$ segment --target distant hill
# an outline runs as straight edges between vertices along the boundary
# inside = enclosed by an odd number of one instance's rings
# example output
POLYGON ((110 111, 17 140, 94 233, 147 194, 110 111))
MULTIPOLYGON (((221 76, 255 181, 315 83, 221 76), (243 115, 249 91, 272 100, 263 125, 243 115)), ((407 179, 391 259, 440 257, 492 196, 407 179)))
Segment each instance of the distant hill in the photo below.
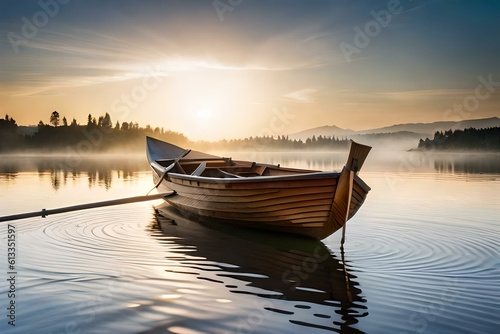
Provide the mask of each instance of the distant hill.
POLYGON ((323 126, 305 130, 300 132, 294 133, 289 135, 289 138, 294 139, 302 139, 303 141, 309 138, 322 136, 323 137, 331 137, 333 136, 337 138, 342 137, 353 135, 358 132, 348 129, 343 129, 334 125, 329 126, 323 126))
POLYGON ((409 123, 393 125, 385 127, 356 131, 348 129, 343 129, 334 125, 328 126, 323 126, 305 130, 288 135, 291 139, 300 139, 305 140, 314 136, 320 136, 350 137, 354 135, 386 133, 412 133, 422 137, 432 135, 437 131, 452 130, 472 128, 481 128, 500 127, 500 118, 496 117, 489 118, 458 121, 444 121, 428 123, 409 123))
POLYGON ((325 137, 347 138, 381 148, 388 149, 402 149, 407 150, 415 147, 420 139, 433 136, 436 131, 457 130, 467 129, 472 127, 478 129, 485 128, 500 127, 500 118, 496 117, 491 118, 456 121, 444 121, 429 123, 415 123, 399 124, 385 127, 356 131, 349 129, 343 129, 334 125, 318 127, 290 134, 289 138, 303 141, 314 136, 317 138, 320 136, 325 137))
POLYGON ((496 117, 491 117, 491 118, 456 121, 444 121, 429 123, 414 123, 400 124, 379 128, 358 131, 358 133, 378 133, 397 132, 404 131, 418 133, 428 135, 433 135, 436 131, 455 130, 461 130, 469 128, 474 128, 479 129, 483 128, 500 127, 500 118, 496 117))

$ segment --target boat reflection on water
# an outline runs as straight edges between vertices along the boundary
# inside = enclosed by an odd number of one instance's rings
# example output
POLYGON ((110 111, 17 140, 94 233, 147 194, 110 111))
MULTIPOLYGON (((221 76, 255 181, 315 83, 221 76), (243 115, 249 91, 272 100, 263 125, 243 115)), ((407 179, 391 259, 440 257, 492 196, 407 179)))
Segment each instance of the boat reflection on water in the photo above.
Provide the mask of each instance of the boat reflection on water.
POLYGON ((286 316, 292 324, 345 333, 361 333, 356 328, 350 327, 358 323, 358 318, 368 315, 366 300, 362 297, 360 288, 354 280, 356 277, 348 272, 344 262, 340 260, 320 241, 268 232, 225 226, 211 227, 181 215, 167 203, 156 207, 156 227, 161 229, 161 235, 175 238, 175 243, 181 246, 179 252, 185 252, 186 247, 190 249, 189 258, 196 257, 197 261, 184 261, 182 256, 174 258, 178 264, 175 269, 166 269, 171 272, 193 274, 199 279, 221 284, 232 293, 252 295, 269 300, 280 300, 280 302, 262 303, 263 312, 273 312, 273 316, 286 316), (241 285, 234 284, 236 279, 241 285))

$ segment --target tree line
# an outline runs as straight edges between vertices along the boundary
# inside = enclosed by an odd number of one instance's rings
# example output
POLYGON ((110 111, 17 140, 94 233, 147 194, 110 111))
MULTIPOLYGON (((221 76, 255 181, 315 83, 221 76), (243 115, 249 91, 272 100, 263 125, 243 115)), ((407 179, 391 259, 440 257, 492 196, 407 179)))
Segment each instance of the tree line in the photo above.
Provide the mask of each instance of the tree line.
POLYGON ((113 150, 125 152, 136 151, 143 151, 145 147, 145 136, 152 136, 182 146, 187 144, 188 140, 183 134, 148 125, 140 127, 137 122, 116 122, 114 127, 109 113, 96 118, 89 113, 86 125, 81 125, 74 119, 68 124, 66 117, 62 116, 55 110, 50 116, 47 124, 40 120, 35 133, 19 133, 17 122, 7 114, 4 119, 0 119, 0 152, 21 151, 55 151, 82 150, 88 153, 104 152, 113 150))
POLYGON ((16 149, 19 144, 19 139, 17 134, 17 130, 18 126, 16 121, 11 117, 7 114, 4 119, 0 119, 0 152, 3 151, 9 150, 9 148, 16 149))
MULTIPOLYGON (((36 132, 21 133, 16 121, 8 115, 0 120, 0 152, 25 151, 59 151, 78 150, 88 153, 104 152, 114 150, 119 152, 144 151, 145 147, 145 136, 151 136, 180 146, 201 150, 242 151, 276 151, 321 150, 325 151, 344 150, 349 148, 350 140, 346 138, 338 138, 334 136, 314 136, 305 140, 292 139, 287 136, 261 136, 212 142, 204 141, 192 142, 183 134, 158 127, 153 128, 149 125, 142 127, 136 122, 113 122, 108 112, 98 117, 89 114, 84 125, 80 125, 74 117, 69 123, 67 118, 55 111, 50 114, 47 124, 40 120, 36 132)), ((500 151, 500 127, 493 128, 438 131, 434 134, 434 138, 419 139, 418 150, 467 150, 500 151)))
POLYGON ((150 136, 173 143, 182 147, 188 147, 203 150, 247 150, 251 151, 268 150, 346 150, 349 146, 349 141, 346 137, 341 139, 333 136, 314 136, 304 141, 299 139, 291 139, 287 136, 259 136, 242 139, 222 140, 215 142, 200 141, 191 143, 183 134, 157 127, 153 128, 149 124, 141 128, 137 122, 116 122, 114 126, 109 113, 96 117, 91 114, 88 115, 85 125, 80 125, 74 117, 71 122, 55 110, 50 115, 48 123, 39 120, 36 132, 29 134, 17 134, 17 122, 7 115, 0 122, 0 152, 21 150, 54 151, 83 148, 82 143, 90 142, 95 144, 90 148, 86 147, 85 150, 94 152, 101 152, 113 150, 127 152, 131 150, 144 151, 145 136, 150 136))
POLYGON ((332 150, 343 150, 348 149, 350 142, 347 138, 341 139, 331 136, 314 136, 305 140, 297 139, 292 139, 287 136, 282 135, 280 136, 262 136, 250 137, 242 139, 221 140, 216 142, 207 142, 203 141, 195 143, 197 149, 204 150, 242 151, 284 151, 307 150, 323 150, 327 151, 332 150))
POLYGON ((425 140, 420 139, 418 146, 418 149, 425 150, 468 150, 491 151, 500 151, 500 127, 494 127, 490 128, 480 129, 471 128, 460 130, 455 130, 439 131, 435 132, 433 139, 426 138, 425 140))

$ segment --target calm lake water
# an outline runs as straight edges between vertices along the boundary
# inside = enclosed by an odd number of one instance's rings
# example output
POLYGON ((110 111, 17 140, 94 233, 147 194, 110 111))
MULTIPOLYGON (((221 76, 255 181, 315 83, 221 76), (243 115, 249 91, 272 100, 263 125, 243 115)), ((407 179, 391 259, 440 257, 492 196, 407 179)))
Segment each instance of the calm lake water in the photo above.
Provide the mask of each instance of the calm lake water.
MULTIPOLYGON (((162 201, 145 202, 14 221, 16 241, 15 298, 9 297, 10 282, 7 249, 8 223, 0 223, 0 310, 0 333, 292 333, 497 333, 500 322, 500 155, 434 154, 374 151, 369 157, 359 175, 373 188, 364 205, 347 226, 345 254, 340 251, 340 231, 320 242, 237 229, 216 229, 183 219, 170 212, 163 216, 156 215, 153 205, 161 205, 162 201), (15 327, 8 324, 9 302, 15 300, 15 327)), ((0 216, 144 194, 154 185, 144 156, 81 159, 70 161, 64 157, 5 157, 0 158, 0 216)), ((346 157, 344 153, 231 153, 232 157, 321 170, 340 170, 346 157)))

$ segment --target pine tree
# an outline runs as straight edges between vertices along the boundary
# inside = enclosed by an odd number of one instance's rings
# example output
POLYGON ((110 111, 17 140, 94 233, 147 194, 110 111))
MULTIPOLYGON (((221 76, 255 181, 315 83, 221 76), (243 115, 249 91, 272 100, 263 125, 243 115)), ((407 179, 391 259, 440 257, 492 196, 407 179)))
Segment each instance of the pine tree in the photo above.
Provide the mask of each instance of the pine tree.
POLYGON ((50 123, 54 125, 56 128, 59 125, 60 121, 59 117, 60 117, 58 112, 57 111, 53 111, 50 117, 50 123))
POLYGON ((112 128, 112 123, 111 118, 109 114, 110 113, 106 113, 104 117, 103 118, 102 123, 102 127, 110 129, 112 128))

